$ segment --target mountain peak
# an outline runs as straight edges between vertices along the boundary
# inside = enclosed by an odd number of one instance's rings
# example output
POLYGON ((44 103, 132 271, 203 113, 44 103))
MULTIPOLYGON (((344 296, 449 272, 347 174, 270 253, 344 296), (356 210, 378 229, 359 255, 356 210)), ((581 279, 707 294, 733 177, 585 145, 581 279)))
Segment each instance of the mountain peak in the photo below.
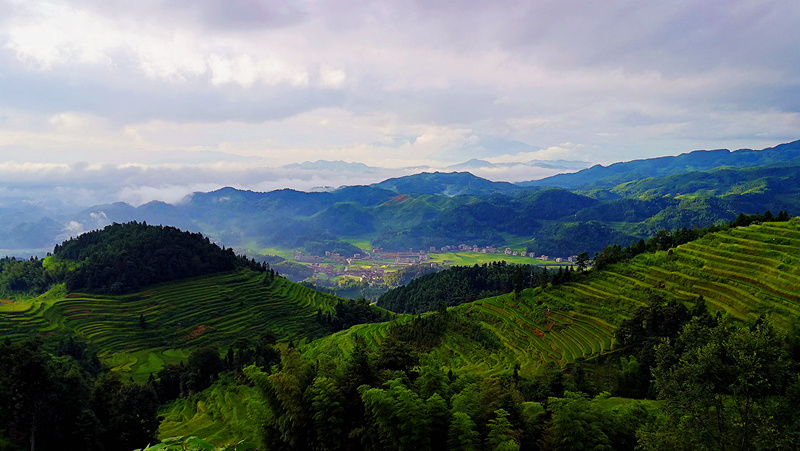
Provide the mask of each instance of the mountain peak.
POLYGON ((463 194, 471 195, 504 192, 516 189, 515 185, 505 182, 494 182, 474 175, 468 172, 437 172, 424 172, 412 175, 389 179, 377 184, 372 185, 402 194, 414 193, 419 194, 439 194, 451 196, 463 194))

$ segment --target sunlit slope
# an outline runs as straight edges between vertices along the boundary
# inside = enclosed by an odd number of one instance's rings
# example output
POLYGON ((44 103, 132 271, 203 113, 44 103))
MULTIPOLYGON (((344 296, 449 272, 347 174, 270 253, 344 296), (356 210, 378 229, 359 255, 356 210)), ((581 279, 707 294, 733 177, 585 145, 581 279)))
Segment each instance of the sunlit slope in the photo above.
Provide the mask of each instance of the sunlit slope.
MULTIPOLYGON (((509 295, 486 299, 448 309, 449 315, 458 315, 477 322, 500 341, 497 347, 466 339, 461 335, 448 333, 432 352, 446 366, 457 372, 468 372, 486 376, 508 373, 519 363, 522 375, 536 374, 544 364, 565 365, 580 357, 587 357, 611 350, 613 327, 601 320, 575 312, 552 309, 545 304, 537 304, 532 290, 526 290, 517 302, 509 295)), ((350 353, 356 336, 370 347, 374 348, 384 340, 392 327, 391 322, 358 326, 312 342, 303 350, 306 356, 320 361, 341 359, 350 353)), ((400 315, 396 320, 400 324, 414 320, 413 315, 400 315)))
POLYGON ((800 219, 795 219, 789 222, 775 222, 718 232, 674 249, 670 252, 660 252, 654 255, 642 255, 627 263, 617 264, 578 283, 569 284, 556 290, 547 290, 539 295, 546 302, 562 302, 577 311, 617 324, 621 317, 629 316, 636 305, 647 303, 652 295, 690 302, 702 295, 712 311, 721 310, 741 321, 752 321, 763 313, 774 323, 783 328, 791 327, 800 314, 800 219))
POLYGON ((253 442, 258 435, 257 422, 253 419, 258 406, 252 401, 255 397, 255 389, 249 386, 218 382, 198 396, 178 399, 169 404, 161 413, 164 418, 159 425, 158 436, 161 440, 171 437, 195 435, 217 446, 232 447, 241 440, 253 442))
POLYGON ((297 340, 322 336, 326 331, 315 319, 317 311, 332 312, 337 298, 331 295, 320 293, 278 277, 265 286, 265 274, 246 270, 241 270, 159 285, 138 293, 121 296, 94 295, 74 293, 29 301, 24 307, 19 303, 0 305, 0 336, 16 339, 35 333, 56 333, 64 329, 70 330, 96 346, 101 355, 118 352, 134 352, 151 349, 191 349, 206 345, 224 346, 239 337, 255 338, 264 331, 271 330, 280 338, 290 338, 297 340))
MULTIPOLYGON (((484 375, 507 373, 518 363, 523 374, 534 373, 550 362, 563 366, 580 357, 590 357, 611 350, 613 332, 625 318, 631 317, 636 308, 647 305, 658 297, 677 300, 692 306, 702 295, 711 311, 721 311, 740 321, 753 321, 763 313, 775 324, 784 329, 792 327, 800 315, 800 219, 789 222, 756 225, 719 232, 667 252, 642 255, 629 262, 613 265, 603 271, 589 274, 580 281, 545 289, 525 290, 518 301, 509 295, 481 300, 449 309, 450 314, 461 315, 477 321, 503 344, 491 349, 479 343, 448 333, 432 353, 455 372, 472 372, 484 375)), ((320 360, 341 358, 350 352, 355 335, 374 348, 387 336, 390 323, 360 326, 314 341, 303 349, 306 355, 320 360)), ((412 316, 398 316, 399 322, 412 321, 412 316)))

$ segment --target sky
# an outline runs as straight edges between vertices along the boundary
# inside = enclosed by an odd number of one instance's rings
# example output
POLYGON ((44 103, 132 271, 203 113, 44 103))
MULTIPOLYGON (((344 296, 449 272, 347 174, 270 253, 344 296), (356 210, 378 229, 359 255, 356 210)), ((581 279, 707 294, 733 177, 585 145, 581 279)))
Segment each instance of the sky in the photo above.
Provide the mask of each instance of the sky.
POLYGON ((0 0, 0 198, 26 197, 89 205, 123 200, 136 205, 155 199, 177 202, 188 193, 227 186, 264 191, 286 187, 301 189, 371 182, 427 168, 440 169, 475 158, 488 162, 473 173, 494 180, 519 181, 544 177, 564 170, 524 164, 532 160, 565 160, 590 165, 677 154, 699 149, 761 149, 800 138, 800 3, 795 0, 706 0, 657 2, 637 0, 487 1, 461 0, 383 1, 137 0, 74 0, 68 1, 0 0), (285 165, 322 160, 370 165, 320 168, 285 165))

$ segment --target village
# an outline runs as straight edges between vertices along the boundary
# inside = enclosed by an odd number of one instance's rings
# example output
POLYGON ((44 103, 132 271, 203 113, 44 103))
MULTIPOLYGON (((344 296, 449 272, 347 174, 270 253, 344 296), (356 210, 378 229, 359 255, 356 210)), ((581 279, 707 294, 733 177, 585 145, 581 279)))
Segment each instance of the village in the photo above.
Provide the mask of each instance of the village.
POLYGON ((553 257, 546 255, 537 255, 533 252, 517 251, 508 247, 500 248, 492 246, 480 247, 476 245, 458 244, 460 245, 448 245, 437 248, 432 246, 427 250, 415 250, 409 247, 408 251, 388 252, 378 246, 369 251, 365 251, 348 256, 326 251, 324 255, 307 254, 300 251, 295 251, 293 257, 294 262, 306 264, 313 270, 315 279, 320 276, 330 279, 341 276, 346 276, 370 283, 382 283, 387 272, 392 272, 407 266, 416 265, 424 265, 436 268, 458 264, 455 260, 435 259, 437 255, 453 253, 496 254, 500 257, 496 260, 503 260, 507 257, 521 257, 553 264, 570 264, 576 262, 577 256, 561 257, 553 257))

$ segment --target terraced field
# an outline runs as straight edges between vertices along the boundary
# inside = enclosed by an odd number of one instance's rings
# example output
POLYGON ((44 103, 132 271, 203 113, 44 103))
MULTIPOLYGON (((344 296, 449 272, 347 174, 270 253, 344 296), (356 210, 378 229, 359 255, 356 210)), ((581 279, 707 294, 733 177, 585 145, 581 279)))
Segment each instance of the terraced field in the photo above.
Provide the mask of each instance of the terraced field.
POLYGON ((253 402, 255 389, 246 385, 237 385, 231 382, 226 383, 219 381, 201 394, 173 401, 161 413, 164 418, 159 427, 158 436, 160 440, 171 437, 194 435, 219 447, 231 447, 242 440, 252 442, 258 434, 255 419, 258 404, 253 402))
MULTIPOLYGON (((532 375, 551 362, 563 366, 579 357, 587 357, 611 350, 613 327, 600 320, 574 312, 555 311, 544 305, 536 305, 532 290, 526 290, 518 302, 509 295, 490 298, 448 309, 452 313, 465 316, 480 323, 486 329, 493 333, 504 345, 499 349, 487 349, 478 343, 467 340, 460 336, 445 336, 443 342, 431 352, 446 366, 456 372, 468 372, 485 376, 510 373, 518 362, 522 375, 532 375)), ((370 347, 375 347, 385 338, 390 324, 382 323, 358 326, 311 343, 303 349, 304 356, 318 360, 335 360, 347 355, 351 350, 356 336, 370 347)), ((412 315, 397 316, 397 322, 411 321, 412 315)))
POLYGON ((692 304, 701 294, 712 311, 722 311, 743 322, 753 321, 763 313, 775 324, 784 329, 790 329, 800 315, 800 220, 795 219, 789 222, 768 223, 716 233, 666 252, 639 256, 628 263, 615 265, 584 280, 551 290, 537 291, 537 298, 545 302, 561 302, 576 312, 600 318, 615 326, 632 312, 637 305, 645 305, 655 295, 692 304))
POLYGON ((338 298, 317 292, 278 277, 270 286, 264 286, 264 274, 244 270, 205 277, 189 279, 153 287, 146 291, 122 296, 102 296, 72 293, 49 294, 22 304, 18 303, 0 305, 0 338, 19 339, 33 333, 53 334, 64 329, 70 330, 97 346, 99 356, 112 368, 143 378, 164 365, 185 359, 191 349, 206 345, 212 345, 222 348, 240 336, 255 338, 264 331, 271 330, 280 338, 298 341, 320 337, 327 331, 314 320, 319 310, 330 314, 338 298), (141 328, 140 317, 144 319, 145 328, 141 328))
MULTIPOLYGON (((601 272, 591 273, 581 281, 544 289, 525 290, 519 301, 509 295, 481 300, 449 309, 452 312, 473 318, 499 338, 503 345, 500 350, 489 350, 462 338, 447 336, 433 352, 443 364, 457 372, 470 372, 483 375, 508 373, 519 363, 523 375, 533 374, 550 362, 563 366, 577 358, 594 356, 613 349, 613 331, 639 307, 648 305, 654 297, 677 300, 693 306, 701 294, 711 311, 721 311, 742 322, 752 322, 764 313, 778 328, 792 328, 800 316, 800 218, 788 222, 757 225, 720 232, 666 252, 641 255, 629 262, 613 265, 601 272)), ((349 352, 356 334, 373 347, 385 337, 388 324, 360 326, 313 342, 303 350, 306 356, 338 358, 349 352)), ((408 320, 409 316, 399 316, 398 321, 408 320)))

